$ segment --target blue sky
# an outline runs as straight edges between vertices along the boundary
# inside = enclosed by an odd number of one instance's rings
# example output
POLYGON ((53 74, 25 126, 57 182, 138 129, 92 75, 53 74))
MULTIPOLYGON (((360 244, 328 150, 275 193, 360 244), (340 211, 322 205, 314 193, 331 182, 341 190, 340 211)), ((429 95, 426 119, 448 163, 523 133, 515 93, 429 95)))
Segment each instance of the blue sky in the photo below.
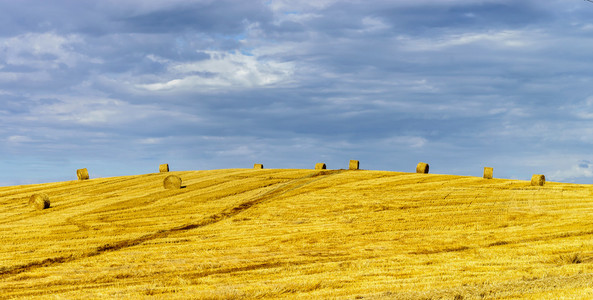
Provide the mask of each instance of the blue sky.
POLYGON ((87 167, 92 178, 157 172, 159 163, 169 163, 172 170, 193 170, 252 167, 254 163, 263 163, 266 168, 313 168, 316 162, 325 162, 330 169, 347 168, 349 159, 358 159, 362 169, 412 171, 420 160, 430 164, 431 173, 481 176, 484 166, 494 167, 494 177, 530 180, 532 174, 545 174, 550 181, 593 183, 593 3, 581 0, 519 1, 493 0, 299 1, 277 0, 255 1, 124 0, 116 1, 59 1, 27 0, 0 2, 0 168, 0 186, 76 179, 76 169, 87 167))

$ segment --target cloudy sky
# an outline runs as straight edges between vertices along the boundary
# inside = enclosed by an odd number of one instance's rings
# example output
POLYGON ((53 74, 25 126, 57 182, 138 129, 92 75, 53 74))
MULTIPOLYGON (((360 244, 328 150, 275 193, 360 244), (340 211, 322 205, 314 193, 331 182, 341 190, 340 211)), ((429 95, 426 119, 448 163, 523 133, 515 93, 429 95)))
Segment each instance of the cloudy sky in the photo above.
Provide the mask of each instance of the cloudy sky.
POLYGON ((484 166, 494 167, 494 177, 530 180, 532 174, 546 174, 547 180, 593 184, 593 3, 581 0, 373 0, 296 0, 233 1, 229 0, 130 0, 74 1, 21 0, 0 2, 0 186, 76 179, 76 169, 86 167, 93 178, 157 172, 159 163, 169 163, 172 170, 193 170, 252 167, 254 163, 263 163, 266 168, 312 168, 316 162, 325 162, 330 169, 347 168, 349 159, 358 159, 363 169, 413 172, 418 161, 429 162, 431 173, 481 176, 484 166))

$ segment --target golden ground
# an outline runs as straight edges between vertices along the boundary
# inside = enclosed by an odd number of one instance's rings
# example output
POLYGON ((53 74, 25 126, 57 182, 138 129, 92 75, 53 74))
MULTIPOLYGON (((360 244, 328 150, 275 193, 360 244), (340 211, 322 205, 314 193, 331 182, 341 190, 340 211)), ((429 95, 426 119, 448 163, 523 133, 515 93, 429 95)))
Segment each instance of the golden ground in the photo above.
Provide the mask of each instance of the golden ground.
POLYGON ((513 298, 554 299, 593 299, 593 186, 547 182, 544 187, 534 187, 524 181, 443 175, 353 170, 329 170, 229 169, 225 170, 174 172, 0 188, 0 298, 101 299, 105 298, 204 299, 305 298, 326 299, 489 299, 513 298), (38 212, 27 206, 28 198, 37 191, 49 194, 52 207, 38 212), (170 174, 181 176, 185 187, 178 190, 164 190, 162 180, 170 174))

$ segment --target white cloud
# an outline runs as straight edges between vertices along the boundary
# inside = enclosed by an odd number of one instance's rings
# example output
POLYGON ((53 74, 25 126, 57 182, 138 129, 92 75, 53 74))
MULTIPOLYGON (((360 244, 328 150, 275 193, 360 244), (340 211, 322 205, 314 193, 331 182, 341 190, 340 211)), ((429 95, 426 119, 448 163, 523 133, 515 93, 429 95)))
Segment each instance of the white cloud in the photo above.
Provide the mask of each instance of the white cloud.
POLYGON ((282 13, 285 12, 302 12, 314 10, 320 10, 341 1, 337 0, 318 0, 314 1, 306 0, 272 0, 267 2, 269 6, 273 11, 282 13))
POLYGON ((148 145, 155 145, 163 143, 164 138, 143 138, 145 139, 140 139, 139 138, 138 143, 148 145))
POLYGON ((18 135, 11 135, 13 136, 9 136, 6 140, 6 142, 13 144, 17 144, 31 142, 33 141, 30 137, 26 136, 18 135))
POLYGON ((83 55, 76 52, 73 48, 74 45, 83 43, 82 37, 75 35, 60 35, 50 32, 44 33, 28 33, 0 40, 0 52, 4 59, 5 64, 30 66, 39 69, 58 69, 62 64, 67 66, 72 67, 82 60, 90 60, 83 55))
POLYGON ((548 178, 553 180, 562 182, 577 178, 589 178, 593 177, 593 166, 589 164, 583 164, 582 162, 577 164, 571 164, 569 168, 557 170, 551 173, 548 178))
POLYGON ((399 148, 403 147, 416 148, 421 148, 425 146, 428 142, 428 140, 422 137, 416 136, 397 136, 384 139, 379 142, 382 148, 399 148))
POLYGON ((439 37, 427 39, 428 38, 415 38, 407 36, 399 36, 397 40, 403 50, 412 51, 438 51, 448 48, 475 44, 486 45, 490 47, 507 48, 519 48, 532 47, 536 43, 536 39, 540 34, 534 31, 528 32, 517 30, 501 30, 499 31, 492 31, 475 33, 449 34, 439 37))
POLYGON ((34 121, 49 121, 68 122, 75 124, 88 125, 111 122, 120 112, 119 106, 121 106, 122 102, 114 99, 97 99, 89 98, 79 99, 60 97, 60 100, 50 104, 42 104, 33 108, 27 119, 34 121))
POLYGON ((583 101, 572 106, 568 107, 577 118, 588 120, 593 119, 593 96, 590 96, 583 101))
POLYGON ((390 28, 391 27, 380 19, 379 18, 367 16, 362 19, 362 25, 364 26, 364 30, 361 31, 365 32, 369 32, 378 31, 390 28))
POLYGON ((231 156, 246 157, 253 158, 258 151, 254 149, 250 146, 244 145, 240 145, 240 146, 230 149, 216 151, 216 154, 220 156, 231 156))
POLYGON ((50 104, 41 104, 33 108, 30 113, 25 119, 32 121, 47 121, 51 122, 86 125, 112 125, 127 124, 140 121, 146 121, 152 119, 165 119, 184 120, 192 122, 200 121, 199 117, 180 111, 169 110, 159 106, 146 104, 138 105, 129 103, 118 99, 86 97, 80 98, 65 96, 55 96, 55 98, 61 100, 50 104))
POLYGON ((42 82, 46 82, 51 80, 52 78, 51 74, 45 71, 41 71, 37 72, 0 72, 0 82, 4 82, 7 83, 25 81, 42 82))
MULTIPOLYGON (((230 53, 219 51, 207 51, 211 58, 205 60, 197 61, 186 63, 170 63, 168 69, 169 75, 177 78, 161 82, 146 84, 140 84, 136 87, 152 91, 183 90, 199 91, 203 89, 209 90, 223 88, 242 88, 261 87, 280 84, 289 82, 294 71, 294 64, 291 62, 282 62, 260 59, 256 56, 243 54, 238 52, 230 53)), ((153 57, 153 60, 158 59, 153 57)))

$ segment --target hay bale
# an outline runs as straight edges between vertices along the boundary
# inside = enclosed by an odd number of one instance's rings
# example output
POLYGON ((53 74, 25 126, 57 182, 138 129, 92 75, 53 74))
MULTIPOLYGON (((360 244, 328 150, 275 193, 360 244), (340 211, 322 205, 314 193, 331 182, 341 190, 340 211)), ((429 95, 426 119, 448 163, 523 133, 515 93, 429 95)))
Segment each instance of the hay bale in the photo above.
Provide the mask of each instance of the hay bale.
POLYGON ((359 168, 359 161, 357 160, 350 160, 349 165, 349 169, 352 170, 358 170, 359 168))
POLYGON ((180 189, 181 187, 182 181, 180 177, 175 175, 169 175, 164 179, 163 184, 165 189, 180 189))
POLYGON ((264 169, 263 164, 254 164, 254 169, 264 169))
POLYGON ((89 178, 89 174, 87 169, 85 168, 81 169, 78 169, 77 172, 77 176, 78 180, 88 180, 89 178))
POLYGON ((40 210, 46 209, 50 207, 50 200, 48 195, 43 193, 36 193, 31 196, 28 203, 29 206, 35 209, 40 210))
POLYGON ((489 167, 484 167, 484 173, 483 178, 486 179, 492 179, 493 177, 493 168, 489 167))
POLYGON ((326 164, 324 163, 317 163, 315 166, 315 170, 322 170, 326 169, 326 164))
POLYGON ((429 173, 429 165, 427 163, 421 162, 417 164, 416 173, 421 173, 425 174, 429 173))
POLYGON ((543 186, 545 183, 545 176, 540 174, 536 174, 532 176, 531 183, 532 186, 543 186))
POLYGON ((169 165, 167 164, 160 164, 159 167, 159 172, 161 173, 165 172, 169 172, 169 165))

